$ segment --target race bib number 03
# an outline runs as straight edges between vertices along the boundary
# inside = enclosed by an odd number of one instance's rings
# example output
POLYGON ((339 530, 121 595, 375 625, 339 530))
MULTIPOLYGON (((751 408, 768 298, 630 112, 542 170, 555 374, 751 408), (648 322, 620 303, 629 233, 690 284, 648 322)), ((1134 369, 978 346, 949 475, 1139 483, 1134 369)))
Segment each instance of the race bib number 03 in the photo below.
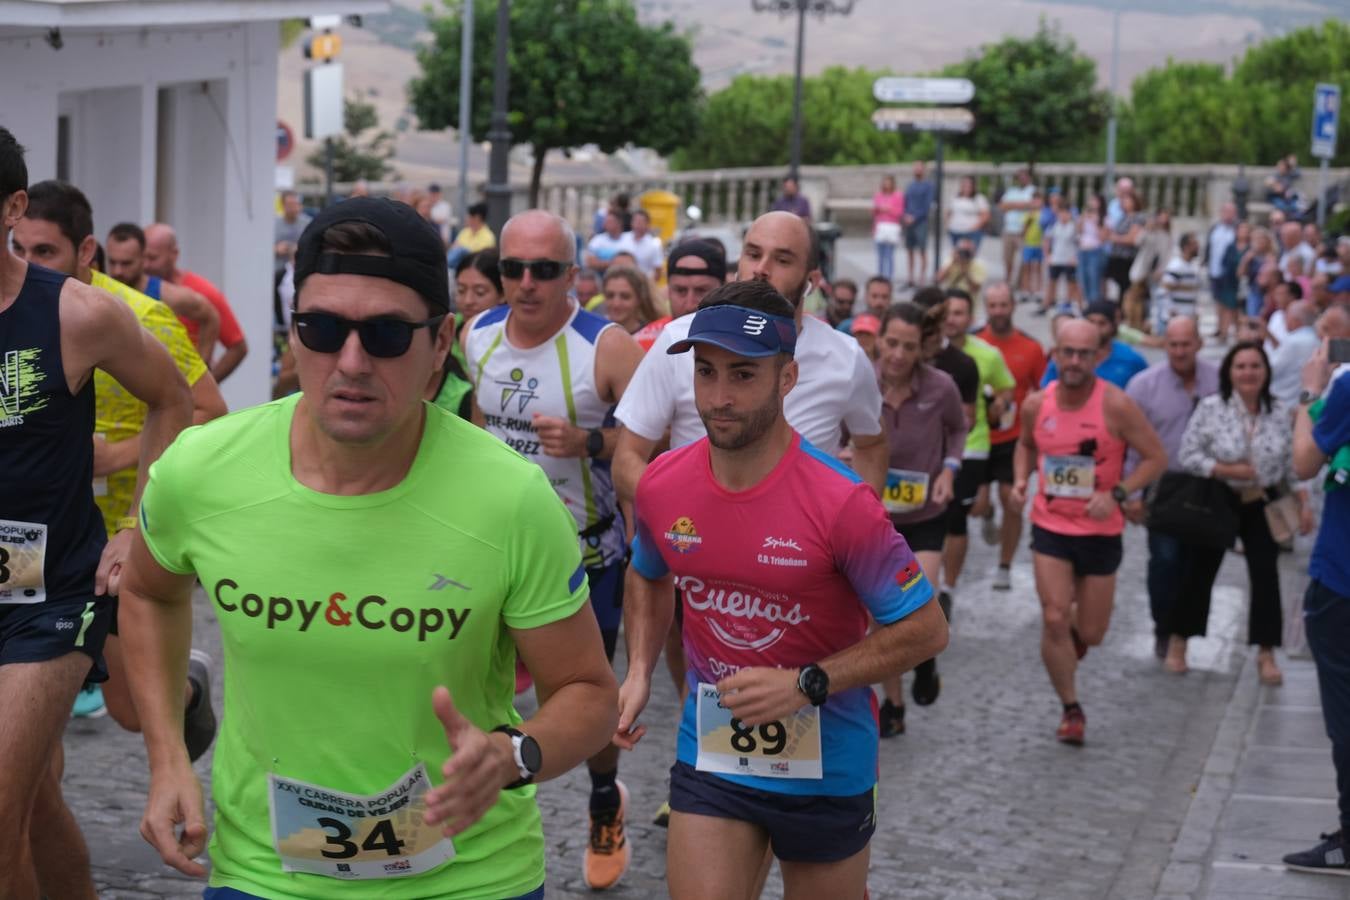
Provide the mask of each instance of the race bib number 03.
POLYGON ((819 779, 823 778, 819 708, 807 706, 785 721, 775 721, 752 727, 740 722, 720 701, 720 694, 714 685, 700 683, 698 687, 697 720, 698 747, 696 770, 774 778, 796 778, 819 779))
POLYGON ((1045 483, 1042 490, 1049 496, 1070 498, 1089 499, 1095 491, 1095 463, 1092 456, 1066 455, 1064 456, 1046 456, 1044 462, 1045 483))
POLYGON ((0 519, 0 604, 32 604, 46 600, 44 574, 45 553, 47 541, 47 527, 42 524, 0 519))
POLYGON ((455 851, 451 840, 442 836, 439 828, 424 824, 425 795, 431 786, 425 764, 418 764, 387 789, 365 797, 290 779, 268 773, 273 840, 284 871, 309 873, 349 880, 379 879, 414 875, 426 872, 453 858, 455 851))
POLYGON ((899 469, 889 469, 882 497, 884 506, 888 513, 906 513, 921 509, 926 503, 929 481, 929 473, 899 469))

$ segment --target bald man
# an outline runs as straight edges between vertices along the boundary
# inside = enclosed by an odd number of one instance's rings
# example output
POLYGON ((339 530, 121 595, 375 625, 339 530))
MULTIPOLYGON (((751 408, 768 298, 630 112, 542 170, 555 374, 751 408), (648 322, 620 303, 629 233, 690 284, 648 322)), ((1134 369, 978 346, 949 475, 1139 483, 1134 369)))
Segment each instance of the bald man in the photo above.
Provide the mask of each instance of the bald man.
MULTIPOLYGON (((1139 407, 1162 442, 1167 455, 1169 471, 1182 471, 1179 456, 1181 439, 1192 411, 1201 399, 1217 392, 1219 386, 1218 365, 1198 356, 1203 343, 1197 321, 1189 316, 1178 316, 1168 322, 1162 342, 1168 358, 1133 376, 1125 392, 1139 407)), ((1148 534, 1149 557, 1147 579, 1151 612, 1155 627, 1155 652, 1160 659, 1166 658, 1169 641, 1171 612, 1179 589, 1187 555, 1183 540, 1150 528, 1148 534)), ((1136 524, 1144 523, 1145 507, 1141 496, 1135 495, 1122 506, 1127 519, 1136 524)), ((1126 461, 1126 473, 1132 472, 1139 464, 1138 454, 1129 452, 1126 461)))
POLYGON ((1014 459, 1015 479, 1012 496, 1017 504, 1025 503, 1031 471, 1037 471, 1039 488, 1031 512, 1034 573, 1044 615, 1040 650, 1052 684, 1064 707, 1056 739, 1075 746, 1084 744, 1086 719, 1076 691, 1076 669, 1090 647, 1101 644, 1108 627, 1114 600, 1115 574, 1122 558, 1123 503, 1154 480, 1167 468, 1166 450, 1141 410, 1121 389, 1096 376, 1094 369, 1104 350, 1103 335, 1094 324, 1081 320, 1066 320, 1059 327, 1054 355, 1059 371, 1058 379, 1027 399, 1022 412, 1022 432, 1014 459), (1124 476, 1125 450, 1133 449, 1141 459, 1131 474, 1124 476))
MULTIPOLYGON (((177 285, 181 285, 202 295, 216 308, 220 318, 219 341, 224 351, 215 357, 214 348, 203 348, 202 353, 217 383, 223 382, 238 366, 248 352, 247 342, 227 300, 217 287, 204 277, 194 272, 179 268, 179 247, 175 231, 167 224, 155 223, 145 229, 145 245, 144 268, 146 273, 177 285)), ((194 343, 198 343, 196 324, 180 317, 194 343)))

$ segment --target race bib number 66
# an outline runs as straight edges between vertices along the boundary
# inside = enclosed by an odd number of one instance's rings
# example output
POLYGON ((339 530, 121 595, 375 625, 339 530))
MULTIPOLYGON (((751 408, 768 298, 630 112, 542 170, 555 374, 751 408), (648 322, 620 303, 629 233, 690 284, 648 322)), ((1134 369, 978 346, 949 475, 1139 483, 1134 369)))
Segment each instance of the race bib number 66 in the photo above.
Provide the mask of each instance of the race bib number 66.
POLYGON ((698 747, 696 770, 775 778, 800 778, 819 779, 823 777, 819 709, 809 705, 787 719, 748 727, 720 702, 720 694, 715 685, 700 683, 698 687, 697 720, 698 747))
POLYGON ((425 825, 423 817, 426 810, 425 795, 431 786, 425 764, 417 765, 384 790, 372 795, 356 795, 268 773, 273 839, 284 871, 309 873, 350 880, 390 878, 420 874, 446 862, 456 854, 452 843, 437 827, 425 825))

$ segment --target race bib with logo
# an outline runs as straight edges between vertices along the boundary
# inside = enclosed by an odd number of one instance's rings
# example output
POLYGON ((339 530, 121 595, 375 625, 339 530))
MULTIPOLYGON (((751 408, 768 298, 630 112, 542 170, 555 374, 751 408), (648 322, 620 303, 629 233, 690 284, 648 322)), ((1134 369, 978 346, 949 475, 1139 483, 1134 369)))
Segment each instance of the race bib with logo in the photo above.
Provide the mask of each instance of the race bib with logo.
POLYGON ((1095 491, 1095 462, 1092 456, 1076 455, 1059 456, 1049 455, 1044 458, 1044 467, 1045 483, 1042 490, 1049 496, 1084 499, 1090 498, 1095 491))
POLYGON ((361 796, 269 774, 269 794, 273 839, 284 871, 309 873, 350 880, 378 879, 415 875, 428 871, 455 857, 453 842, 442 836, 440 828, 424 824, 425 796, 430 787, 426 765, 421 762, 386 789, 376 794, 361 796))
POLYGON ((807 705, 785 721, 774 721, 751 727, 743 724, 720 701, 720 694, 715 685, 700 683, 698 687, 697 718, 698 747, 696 770, 761 777, 823 779, 819 708, 807 705))
POLYGON ((888 513, 906 513, 921 509, 926 504, 929 481, 929 473, 900 469, 888 469, 885 487, 882 496, 884 507, 888 513))
POLYGON ((0 519, 0 604, 31 604, 43 602, 46 598, 44 575, 45 552, 47 544, 47 525, 0 519))

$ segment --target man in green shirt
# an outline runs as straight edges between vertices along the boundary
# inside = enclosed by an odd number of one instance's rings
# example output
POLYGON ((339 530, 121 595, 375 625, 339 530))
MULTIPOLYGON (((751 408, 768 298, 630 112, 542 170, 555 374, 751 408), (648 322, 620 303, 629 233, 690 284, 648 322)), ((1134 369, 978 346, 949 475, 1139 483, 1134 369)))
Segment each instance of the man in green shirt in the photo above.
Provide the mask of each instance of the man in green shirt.
POLYGON ((182 744, 181 697, 191 626, 190 588, 199 577, 219 619, 225 660, 225 712, 214 760, 215 819, 208 898, 489 898, 541 896, 544 879, 543 836, 532 782, 560 776, 606 744, 616 725, 617 693, 590 606, 573 521, 540 470, 473 425, 422 401, 425 384, 449 351, 448 286, 439 237, 409 206, 364 197, 331 207, 318 216, 298 242, 293 344, 302 392, 189 431, 160 458, 141 504, 141 525, 121 591, 126 655, 149 754, 151 785, 141 830, 167 863, 188 874, 206 873, 193 858, 206 844, 202 794, 182 744), (517 652, 533 674, 544 702, 524 723, 512 706, 517 652))
MULTIPOLYGON (((975 362, 979 372, 979 393, 976 400, 974 420, 969 430, 961 468, 954 486, 955 496, 949 509, 947 538, 944 543, 943 570, 938 600, 945 610, 950 610, 955 587, 963 568, 968 546, 967 521, 987 465, 991 449, 990 420, 998 421, 1008 409, 1013 398, 1016 382, 999 350, 980 338, 968 333, 973 319, 973 299, 961 289, 948 289, 947 294, 947 314, 944 324, 944 331, 949 344, 962 351, 975 362)), ((919 685, 916 671, 916 692, 919 685)))

